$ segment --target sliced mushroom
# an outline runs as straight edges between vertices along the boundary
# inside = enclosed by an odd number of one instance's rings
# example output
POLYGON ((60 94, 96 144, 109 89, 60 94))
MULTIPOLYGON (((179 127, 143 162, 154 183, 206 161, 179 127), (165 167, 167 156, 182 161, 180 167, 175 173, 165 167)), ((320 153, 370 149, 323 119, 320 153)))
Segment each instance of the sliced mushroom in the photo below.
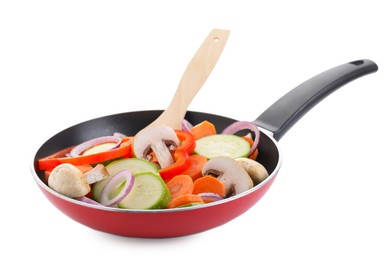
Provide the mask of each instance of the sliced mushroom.
POLYGON ((133 150, 136 157, 144 159, 149 161, 149 154, 152 150, 155 154, 161 168, 165 168, 171 166, 174 162, 169 147, 173 145, 174 147, 178 146, 180 142, 174 130, 168 126, 162 125, 157 125, 146 128, 135 135, 133 143, 133 150))
POLYGON ((104 179, 110 175, 106 167, 102 164, 97 164, 96 166, 87 172, 83 173, 84 176, 88 184, 92 184, 101 180, 104 179))
POLYGON ((241 165, 233 159, 228 157, 214 157, 207 162, 204 166, 202 170, 203 176, 209 175, 218 178, 225 185, 226 193, 226 197, 234 196, 247 190, 253 187, 253 182, 251 178, 241 165))
POLYGON ((263 165, 256 161, 248 158, 236 158, 235 160, 240 164, 249 175, 252 179, 254 183, 254 185, 256 185, 260 183, 266 179, 269 175, 267 171, 263 165))
POLYGON ((89 193, 91 189, 84 175, 80 169, 73 165, 68 163, 64 163, 59 165, 55 168, 51 172, 48 179, 48 183, 49 187, 58 192, 66 196, 73 198, 80 197, 84 196, 89 193))

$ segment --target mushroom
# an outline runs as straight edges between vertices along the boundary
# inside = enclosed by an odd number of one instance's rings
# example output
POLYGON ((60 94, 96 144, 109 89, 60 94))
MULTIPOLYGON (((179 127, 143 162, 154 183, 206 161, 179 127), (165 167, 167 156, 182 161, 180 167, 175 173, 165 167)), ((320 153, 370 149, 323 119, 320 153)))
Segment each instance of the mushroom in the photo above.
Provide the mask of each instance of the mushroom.
POLYGON ((64 195, 69 197, 74 198, 82 197, 86 195, 91 191, 90 184, 94 183, 103 179, 107 177, 109 173, 103 164, 99 164, 90 170, 84 173, 77 167, 72 164, 68 163, 63 163, 54 168, 50 174, 48 180, 48 186, 54 190, 64 195))
POLYGON ((90 192, 91 188, 83 174, 81 170, 75 166, 69 163, 65 163, 57 166, 53 170, 50 174, 48 179, 48 183, 49 187, 58 192, 66 196, 73 198, 80 197, 84 196, 90 192))
POLYGON ((269 175, 267 171, 263 165, 256 161, 248 158, 236 158, 235 160, 240 164, 249 175, 252 179, 254 183, 254 185, 256 185, 260 183, 266 179, 269 175))
POLYGON ((209 175, 215 177, 221 181, 225 185, 226 193, 226 197, 234 196, 247 190, 253 187, 253 182, 251 178, 241 165, 233 159, 229 157, 214 157, 207 162, 202 169, 202 175, 204 176, 209 175))
POLYGON ((155 154, 159 164, 161 168, 165 168, 170 166, 175 162, 170 152, 170 148, 172 145, 175 149, 180 143, 180 141, 177 136, 174 130, 168 126, 162 125, 154 125, 146 128, 136 134, 133 141, 133 150, 136 157, 148 160, 151 158, 149 154, 152 150, 155 154))

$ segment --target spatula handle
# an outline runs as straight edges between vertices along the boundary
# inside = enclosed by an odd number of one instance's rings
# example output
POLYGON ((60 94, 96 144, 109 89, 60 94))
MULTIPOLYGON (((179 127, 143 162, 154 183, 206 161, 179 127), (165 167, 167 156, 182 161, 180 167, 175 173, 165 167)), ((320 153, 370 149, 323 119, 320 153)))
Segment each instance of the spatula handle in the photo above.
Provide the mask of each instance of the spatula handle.
POLYGON ((172 102, 175 102, 176 94, 178 97, 182 106, 187 108, 193 98, 199 90, 203 85, 211 73, 217 62, 224 48, 227 41, 229 35, 229 31, 217 29, 213 29, 204 41, 188 65, 180 80, 179 87, 176 92, 175 96, 172 102))
POLYGON ((227 30, 213 29, 206 38, 191 60, 183 74, 173 98, 168 107, 151 125, 162 124, 167 125, 175 129, 181 129, 181 123, 187 111, 188 106, 205 82, 215 66, 226 44, 230 32, 227 30))

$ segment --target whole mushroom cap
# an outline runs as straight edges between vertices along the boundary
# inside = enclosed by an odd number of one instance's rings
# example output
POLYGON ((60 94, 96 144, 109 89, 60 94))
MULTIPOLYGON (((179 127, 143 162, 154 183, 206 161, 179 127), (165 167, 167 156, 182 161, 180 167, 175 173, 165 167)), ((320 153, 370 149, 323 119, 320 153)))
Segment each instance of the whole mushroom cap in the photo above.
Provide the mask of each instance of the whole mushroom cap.
POLYGON ((256 185, 260 183, 266 179, 269 175, 267 171, 263 165, 256 161, 248 158, 236 158, 235 160, 240 164, 249 175, 252 179, 254 183, 254 185, 256 185))
POLYGON ((66 196, 73 198, 80 197, 84 196, 89 193, 91 189, 84 175, 80 169, 73 165, 68 163, 64 163, 59 165, 53 169, 49 176, 48 181, 48 186, 54 190, 66 196))

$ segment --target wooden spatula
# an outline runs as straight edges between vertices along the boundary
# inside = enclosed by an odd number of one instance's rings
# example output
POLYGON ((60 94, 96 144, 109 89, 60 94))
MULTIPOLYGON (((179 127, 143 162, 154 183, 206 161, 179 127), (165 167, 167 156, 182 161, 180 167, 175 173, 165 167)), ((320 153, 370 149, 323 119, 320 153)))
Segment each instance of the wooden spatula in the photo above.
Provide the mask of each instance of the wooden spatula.
POLYGON ((227 30, 213 29, 193 57, 183 74, 178 87, 172 100, 167 109, 154 121, 148 126, 157 125, 165 125, 175 129, 181 129, 181 125, 188 107, 191 101, 201 88, 213 69, 219 58, 223 50, 228 38, 230 32, 227 30))

